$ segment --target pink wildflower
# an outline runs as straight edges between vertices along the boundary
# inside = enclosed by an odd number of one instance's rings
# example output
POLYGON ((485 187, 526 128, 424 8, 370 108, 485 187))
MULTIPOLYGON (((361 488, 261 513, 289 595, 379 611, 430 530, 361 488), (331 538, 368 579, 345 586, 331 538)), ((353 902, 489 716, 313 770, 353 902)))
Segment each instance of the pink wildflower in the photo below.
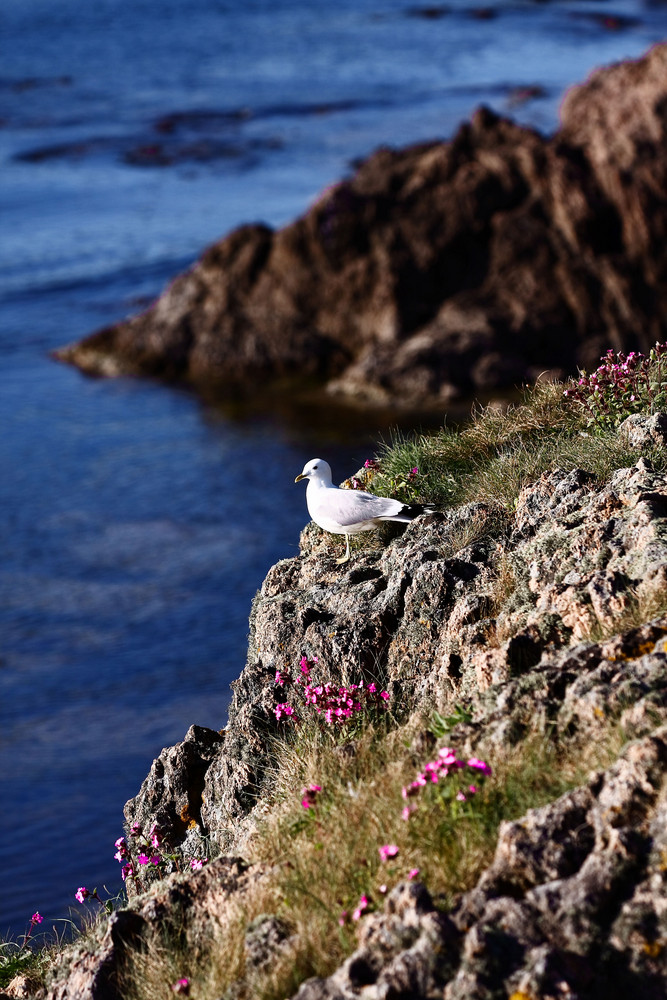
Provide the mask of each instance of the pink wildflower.
POLYGON ((488 776, 492 774, 492 770, 489 764, 479 758, 471 757, 467 762, 468 767, 479 770, 484 774, 488 776))
POLYGON ((367 908, 369 903, 368 899, 366 895, 361 895, 359 903, 352 915, 352 920, 357 921, 362 917, 363 911, 367 908))
POLYGON ((344 926, 348 916, 348 911, 343 910, 345 911, 342 911, 340 916, 338 920, 338 922, 341 927, 344 926))
POLYGON ((280 720, 283 715, 287 717, 295 717, 295 712, 293 707, 287 703, 283 703, 276 705, 275 710, 274 709, 276 719, 280 720))
POLYGON ((141 825, 138 821, 135 821, 130 828, 130 832, 132 836, 136 836, 140 835, 142 830, 141 825))
POLYGON ((176 993, 184 995, 188 995, 189 993, 190 982, 189 982, 188 978, 184 977, 171 986, 172 991, 176 993))
POLYGON ((150 859, 149 858, 146 854, 142 853, 137 857, 138 864, 143 866, 144 865, 148 864, 150 859))
POLYGON ((123 881, 127 880, 129 878, 135 878, 135 872, 132 863, 128 863, 121 868, 121 874, 123 881))
POLYGON ((43 922, 43 918, 37 910, 31 917, 31 925, 41 924, 43 922))
POLYGON ((402 819, 407 821, 412 813, 415 811, 415 807, 405 806, 402 810, 401 815, 402 819))
POLYGON ((456 798, 458 801, 462 801, 462 802, 466 801, 466 797, 464 793, 463 792, 459 790, 457 793, 456 798))
POLYGON ((378 887, 378 892, 383 895, 387 893, 388 888, 386 884, 383 884, 378 887))
POLYGON ((382 861, 385 861, 398 855, 399 851, 399 847, 394 844, 389 844, 381 846, 378 850, 382 861))
POLYGON ((312 807, 316 804, 316 795, 322 790, 320 785, 311 784, 307 787, 303 788, 301 793, 304 797, 301 802, 301 804, 304 809, 308 809, 312 807))
POLYGON ((196 859, 192 858, 190 862, 191 869, 194 871, 201 870, 208 861, 207 858, 200 859, 196 859))
POLYGON ((409 880, 413 880, 414 879, 418 876, 420 872, 420 868, 413 868, 409 871, 408 876, 407 876, 409 880))
POLYGON ((89 890, 85 887, 79 887, 75 895, 78 902, 83 903, 88 898, 90 894, 89 890))

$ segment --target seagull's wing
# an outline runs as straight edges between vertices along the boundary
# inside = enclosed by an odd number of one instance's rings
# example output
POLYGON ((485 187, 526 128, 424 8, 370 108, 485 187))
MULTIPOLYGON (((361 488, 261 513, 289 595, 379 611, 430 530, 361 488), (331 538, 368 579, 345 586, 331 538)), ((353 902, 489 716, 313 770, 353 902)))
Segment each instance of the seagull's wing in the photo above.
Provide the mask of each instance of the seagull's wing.
POLYGON ((343 528, 349 527, 379 518, 395 516, 406 506, 400 501, 394 499, 379 497, 363 491, 348 490, 333 488, 321 490, 317 498, 316 512, 337 523, 343 528))

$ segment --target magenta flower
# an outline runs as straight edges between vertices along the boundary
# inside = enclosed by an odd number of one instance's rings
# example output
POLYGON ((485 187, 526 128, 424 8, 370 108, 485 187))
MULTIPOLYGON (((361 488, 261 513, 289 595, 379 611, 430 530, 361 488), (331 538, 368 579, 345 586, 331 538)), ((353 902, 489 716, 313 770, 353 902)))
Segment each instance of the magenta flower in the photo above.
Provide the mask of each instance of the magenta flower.
POLYGON ((204 865, 209 861, 206 857, 202 859, 191 859, 190 866, 193 871, 200 870, 202 869, 204 865))
POLYGON ((317 795, 321 790, 321 786, 312 784, 307 787, 303 788, 301 793, 304 797, 301 802, 301 804, 304 809, 308 809, 312 807, 316 804, 316 799, 317 795))
POLYGON ((144 865, 148 864, 150 859, 149 858, 146 854, 142 853, 137 857, 138 864, 143 866, 144 865))
POLYGON ((127 880, 129 878, 135 878, 135 873, 134 868, 132 863, 128 863, 121 868, 121 874, 123 881, 127 880))
POLYGON ((31 925, 41 924, 43 922, 43 918, 37 910, 31 917, 31 925))
POLYGON ((359 903, 357 907, 353 912, 352 917, 352 921, 358 921, 361 917, 364 910, 368 907, 369 901, 366 895, 361 895, 359 903))
POLYGON ((418 876, 420 872, 420 868, 414 868, 409 871, 408 876, 407 876, 409 880, 413 880, 414 879, 418 876))
POLYGON ((478 770, 489 777, 492 773, 492 770, 489 764, 479 758, 473 757, 467 761, 467 766, 478 770))
POLYGON ((295 712, 293 707, 287 703, 283 703, 276 705, 274 712, 276 719, 280 720, 283 715, 287 717, 291 717, 295 718, 295 712))
POLYGON ((459 790, 456 795, 456 799, 459 801, 464 802, 466 801, 466 797, 464 793, 463 792, 459 790))
POLYGON ((382 861, 385 861, 398 855, 399 851, 399 847, 394 844, 387 844, 387 845, 380 846, 378 850, 382 861))
POLYGON ((136 836, 140 835, 142 831, 141 824, 137 821, 135 821, 130 828, 130 832, 132 836, 136 836))
POLYGON ((178 994, 187 995, 189 994, 190 983, 188 978, 184 977, 171 986, 172 991, 178 994))
POLYGON ((78 902, 83 903, 90 895, 89 889, 88 891, 86 887, 79 887, 75 895, 78 902))

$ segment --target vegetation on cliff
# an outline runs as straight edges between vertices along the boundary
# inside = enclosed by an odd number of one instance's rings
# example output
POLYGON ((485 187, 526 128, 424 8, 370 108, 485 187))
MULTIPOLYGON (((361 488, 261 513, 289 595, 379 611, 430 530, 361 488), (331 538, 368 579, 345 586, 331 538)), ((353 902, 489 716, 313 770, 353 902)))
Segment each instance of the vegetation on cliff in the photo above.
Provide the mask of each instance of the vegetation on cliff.
MULTIPOLYGON (((469 425, 387 445, 350 484, 442 505, 431 529, 412 525, 403 537, 361 536, 342 586, 348 590, 378 581, 381 565, 391 592, 394 571, 409 580, 387 634, 375 633, 366 656, 362 632, 345 631, 341 589, 335 590, 339 618, 321 612, 322 593, 331 584, 335 540, 310 525, 302 540, 308 557, 279 564, 255 607, 249 662, 237 686, 227 734, 194 733, 174 762, 190 798, 179 808, 176 786, 149 780, 127 808, 128 833, 158 841, 159 865, 135 860, 130 902, 109 918, 104 913, 81 938, 54 958, 6 943, 0 961, 0 984, 20 995, 7 981, 21 966, 30 996, 147 1000, 179 991, 204 1000, 288 997, 300 988, 299 997, 348 997, 364 984, 370 996, 426 996, 469 997, 537 997, 550 976, 531 955, 545 953, 574 998, 594 997, 602 982, 579 968, 600 962, 626 990, 631 972, 647 997, 658 995, 667 930, 646 891, 642 922, 622 931, 633 879, 643 887, 658 840, 651 833, 667 775, 664 732, 667 678, 666 518, 667 422, 659 409, 664 403, 662 347, 648 356, 606 356, 597 372, 567 384, 539 383, 516 406, 479 410, 469 425), (617 875, 592 832, 582 847, 576 831, 594 830, 601 787, 631 786, 624 766, 643 789, 642 809, 615 801, 626 858, 617 875), (535 843, 548 843, 563 884, 564 902, 539 903, 541 870, 532 847, 518 876, 515 862, 535 829, 535 843), (502 962, 489 941, 472 958, 466 942, 492 919, 494 904, 506 897, 504 913, 518 906, 502 962), (290 609, 291 648, 279 660, 287 633, 265 616, 308 590, 309 579, 319 596, 299 625, 290 609), (555 938, 548 920, 577 888, 581 946, 555 938), (441 564, 447 587, 435 598, 418 573, 441 564), (350 664, 334 656, 336 630, 349 636, 350 664), (576 883, 581 873, 605 870, 603 896, 597 882, 576 883), (605 906, 615 921, 612 936, 600 915, 605 906), (190 777, 200 762, 196 796, 190 777)), ((357 619, 376 607, 354 594, 357 619)))

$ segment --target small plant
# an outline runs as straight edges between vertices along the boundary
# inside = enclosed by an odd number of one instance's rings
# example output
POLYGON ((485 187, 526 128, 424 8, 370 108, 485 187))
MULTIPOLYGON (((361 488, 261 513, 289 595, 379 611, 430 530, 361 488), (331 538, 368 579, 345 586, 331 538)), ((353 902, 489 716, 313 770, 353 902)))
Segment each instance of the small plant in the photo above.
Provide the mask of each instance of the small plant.
POLYGON ((667 349, 667 344, 656 343, 647 356, 638 352, 614 353, 611 349, 604 356, 599 367, 591 374, 581 371, 579 380, 564 390, 563 397, 582 406, 588 415, 588 426, 599 429, 613 429, 628 415, 647 411, 652 413, 667 404, 667 382, 664 377, 662 359, 667 349))
POLYGON ((26 931, 18 941, 8 940, 0 942, 0 988, 8 985, 17 974, 25 974, 28 970, 32 970, 39 961, 39 953, 33 949, 31 939, 34 928, 43 922, 43 918, 37 910, 31 917, 29 925, 26 931))
POLYGON ((89 900, 97 901, 105 911, 110 915, 113 911, 113 905, 110 899, 104 900, 100 897, 96 888, 92 890, 88 890, 85 886, 80 886, 74 896, 78 902, 83 904, 89 900))
POLYGON ((328 682, 320 685, 314 684, 311 679, 311 673, 318 659, 308 660, 304 655, 300 662, 300 671, 295 678, 283 671, 277 670, 274 683, 281 688, 291 688, 300 703, 298 707, 288 702, 278 703, 274 709, 275 719, 285 722, 299 722, 308 716, 335 728, 345 725, 365 712, 385 709, 390 697, 388 692, 380 690, 374 682, 337 686, 328 682))
POLYGON ((471 722, 474 714, 468 709, 461 705, 457 704, 450 715, 444 716, 436 710, 433 711, 429 730, 436 738, 441 738, 447 735, 459 724, 466 724, 471 722))
MULTIPOLYGON (((493 773, 489 764, 475 756, 466 761, 460 760, 452 748, 444 747, 439 750, 436 759, 426 764, 424 768, 413 781, 402 789, 402 796, 406 801, 419 795, 423 790, 428 789, 433 797, 442 805, 448 805, 455 818, 460 811, 460 806, 476 795, 484 779, 493 773)), ((417 809, 416 804, 406 804, 402 811, 402 818, 407 821, 417 809)))
MULTIPOLYGON (((115 843, 117 850, 114 858, 122 864, 121 875, 124 881, 131 879, 135 880, 140 888, 145 888, 145 884, 162 878, 171 870, 179 871, 181 859, 179 855, 168 852, 164 844, 164 835, 160 832, 157 823, 153 823, 146 834, 139 823, 135 821, 130 828, 130 836, 133 841, 133 852, 131 852, 125 837, 119 837, 115 843), (136 867, 131 854, 136 853, 136 867)), ((208 862, 208 858, 191 859, 190 866, 193 871, 199 870, 208 862)))

